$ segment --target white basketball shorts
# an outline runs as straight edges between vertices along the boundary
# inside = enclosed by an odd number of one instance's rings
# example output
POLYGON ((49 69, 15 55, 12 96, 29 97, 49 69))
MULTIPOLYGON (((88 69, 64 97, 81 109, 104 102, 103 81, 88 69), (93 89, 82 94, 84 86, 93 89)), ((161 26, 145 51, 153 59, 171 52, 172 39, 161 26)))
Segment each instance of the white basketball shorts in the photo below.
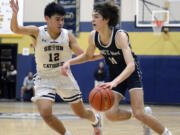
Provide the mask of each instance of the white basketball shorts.
POLYGON ((39 99, 46 99, 50 100, 55 101, 55 97, 56 93, 60 95, 62 99, 66 102, 75 103, 80 101, 81 99, 82 101, 82 94, 76 81, 71 72, 68 72, 68 76, 64 76, 60 74, 59 76, 51 77, 41 77, 37 75, 34 80, 35 86, 35 95, 32 99, 33 102, 35 102, 39 99))

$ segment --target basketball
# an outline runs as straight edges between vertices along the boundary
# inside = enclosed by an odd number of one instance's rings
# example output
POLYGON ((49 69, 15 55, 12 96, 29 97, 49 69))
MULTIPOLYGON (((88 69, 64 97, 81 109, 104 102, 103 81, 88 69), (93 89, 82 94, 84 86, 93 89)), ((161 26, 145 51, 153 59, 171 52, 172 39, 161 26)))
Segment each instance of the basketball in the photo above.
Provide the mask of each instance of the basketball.
POLYGON ((112 91, 113 90, 111 90, 107 88, 103 88, 99 86, 98 86, 93 89, 92 90, 89 95, 89 104, 97 111, 105 111, 109 110, 112 106, 114 102, 114 95, 112 91))

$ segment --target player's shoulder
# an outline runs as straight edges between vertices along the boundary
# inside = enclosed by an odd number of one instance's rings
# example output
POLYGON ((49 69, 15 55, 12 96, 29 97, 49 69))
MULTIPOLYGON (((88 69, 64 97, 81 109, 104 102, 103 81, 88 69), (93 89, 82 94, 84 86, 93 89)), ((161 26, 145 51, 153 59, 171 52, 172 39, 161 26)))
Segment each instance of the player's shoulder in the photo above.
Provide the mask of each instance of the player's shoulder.
POLYGON ((89 33, 94 34, 96 33, 96 30, 93 30, 89 33))
POLYGON ((23 79, 27 81, 28 80, 28 76, 27 76, 23 79))
POLYGON ((92 30, 90 33, 89 37, 94 37, 96 32, 95 30, 92 30))
POLYGON ((114 30, 116 39, 117 37, 120 38, 129 38, 129 35, 127 31, 123 29, 117 29, 117 28, 114 30))
POLYGON ((126 30, 122 29, 115 28, 114 31, 115 32, 117 33, 115 34, 128 34, 128 32, 126 30))
POLYGON ((72 33, 72 32, 67 29, 63 28, 61 28, 61 30, 62 32, 67 34, 72 33))
POLYGON ((43 26, 39 26, 38 29, 41 31, 47 31, 47 25, 41 25, 43 26))
POLYGON ((38 29, 39 30, 38 33, 38 38, 46 38, 47 34, 46 35, 47 31, 47 25, 42 25, 44 26, 39 26, 38 29))
POLYGON ((62 28, 61 30, 62 34, 66 35, 69 39, 70 40, 75 38, 74 33, 73 35, 72 31, 70 31, 67 29, 62 28))

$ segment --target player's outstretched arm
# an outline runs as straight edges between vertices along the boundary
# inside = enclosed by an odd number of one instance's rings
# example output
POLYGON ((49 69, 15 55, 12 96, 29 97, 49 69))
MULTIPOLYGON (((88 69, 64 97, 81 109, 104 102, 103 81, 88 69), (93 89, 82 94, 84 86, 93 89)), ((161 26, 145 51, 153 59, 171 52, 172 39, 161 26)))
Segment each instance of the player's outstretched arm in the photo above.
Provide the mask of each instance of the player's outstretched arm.
MULTIPOLYGON (((84 53, 82 53, 78 56, 65 62, 61 68, 61 73, 66 76, 68 74, 66 74, 69 69, 70 71, 70 65, 80 64, 88 61, 93 59, 95 59, 93 60, 98 59, 103 57, 101 55, 95 56, 94 57, 95 46, 93 42, 93 37, 92 32, 90 36, 89 35, 89 39, 88 42, 89 40, 89 45, 87 49, 84 53)), ((74 52, 75 52, 73 49, 72 45, 71 47, 74 52)))
MULTIPOLYGON (((79 46, 76 39, 72 33, 69 33, 70 45, 70 46, 72 50, 75 54, 76 56, 83 55, 81 56, 80 57, 81 58, 83 58, 83 61, 82 59, 78 60, 74 60, 76 61, 80 61, 77 63, 73 63, 73 62, 71 63, 72 65, 77 64, 83 63, 89 61, 93 61, 98 60, 103 58, 103 55, 99 54, 94 54, 94 51, 92 54, 94 55, 88 55, 91 57, 87 57, 86 54, 84 57, 83 51, 79 46)), ((89 41, 90 39, 89 44, 94 43, 90 40, 93 40, 90 38, 92 38, 90 34, 89 41)), ((88 52, 90 49, 91 48, 88 48, 88 52)), ((79 59, 79 57, 78 58, 76 59, 79 59)))
POLYGON ((105 57, 101 54, 94 54, 92 58, 89 59, 89 61, 94 61, 99 60, 104 58, 105 57))
POLYGON ((14 0, 10 0, 10 6, 12 10, 12 15, 10 27, 13 32, 19 34, 23 34, 30 35, 36 38, 37 38, 39 30, 38 29, 36 26, 19 26, 18 24, 17 17, 19 9, 18 2, 18 0, 16 0, 16 3, 14 0))
POLYGON ((72 33, 69 32, 68 34, 69 38, 69 42, 71 50, 73 51, 76 56, 82 55, 81 54, 85 51, 82 50, 78 44, 78 43, 75 37, 72 33))
POLYGON ((92 59, 96 60, 94 59, 98 58, 96 59, 101 58, 103 57, 99 55, 97 55, 97 58, 94 54, 95 48, 96 48, 93 42, 93 34, 91 31, 91 33, 88 40, 89 45, 88 46, 87 50, 83 53, 76 57, 72 59, 68 60, 69 64, 72 65, 84 63, 90 60, 94 60, 92 59))

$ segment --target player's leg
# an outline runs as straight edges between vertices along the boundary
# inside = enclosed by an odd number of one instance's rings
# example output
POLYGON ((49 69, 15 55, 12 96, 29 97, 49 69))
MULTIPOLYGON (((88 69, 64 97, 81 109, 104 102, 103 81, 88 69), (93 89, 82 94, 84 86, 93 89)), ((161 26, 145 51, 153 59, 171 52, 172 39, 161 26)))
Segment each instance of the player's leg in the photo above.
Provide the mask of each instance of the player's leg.
POLYGON ((126 110, 122 109, 119 108, 119 104, 120 100, 124 98, 122 95, 116 92, 114 92, 115 100, 113 105, 110 110, 106 111, 105 114, 106 118, 111 121, 116 121, 127 120, 131 118, 131 111, 126 110))
POLYGON ((70 105, 75 114, 81 118, 87 119, 87 120, 91 121, 92 126, 93 124, 94 130, 93 135, 102 135, 101 121, 101 117, 100 114, 96 113, 95 113, 90 109, 85 108, 81 99, 80 101, 72 103, 70 103, 70 105))
POLYGON ((135 88, 130 90, 130 97, 132 109, 134 116, 134 117, 143 123, 151 128, 156 132, 161 135, 171 135, 171 134, 157 119, 153 116, 146 113, 144 107, 144 101, 143 90, 138 88, 139 89, 135 89, 135 88))
POLYGON ((36 88, 32 87, 33 92, 33 96, 35 96, 35 89, 36 88))
POLYGON ((78 101, 77 103, 70 103, 70 105, 74 113, 81 118, 86 119, 92 122, 93 124, 96 120, 96 118, 93 111, 90 109, 86 109, 83 104, 82 101, 78 101))
POLYGON ((57 93, 61 96, 64 101, 69 102, 71 107, 75 114, 81 118, 87 119, 91 121, 92 123, 97 122, 97 120, 92 110, 88 109, 85 108, 83 103, 82 100, 82 94, 76 81, 74 77, 71 72, 72 71, 68 71, 67 74, 68 76, 66 77, 62 76, 60 77, 61 85, 59 86, 59 90, 57 90, 57 93))
POLYGON ((94 128, 94 130, 93 134, 96 135, 102 135, 101 120, 101 118, 99 114, 95 114, 91 109, 86 109, 82 101, 82 95, 76 82, 73 78, 73 76, 71 76, 71 78, 66 77, 66 78, 60 80, 63 80, 63 83, 61 84, 66 84, 65 86, 61 85, 57 91, 57 93, 61 96, 64 101, 69 102, 72 109, 75 114, 81 118, 83 118, 89 120, 92 124, 94 128), (72 80, 74 81, 71 81, 72 80))
POLYGON ((40 115, 43 119, 48 125, 50 127, 62 135, 65 135, 66 130, 62 122, 58 119, 52 114, 52 109, 53 101, 45 99, 40 99, 36 101, 37 106, 38 108, 38 112, 39 110, 40 115))
POLYGON ((22 86, 21 91, 20 99, 21 98, 20 100, 23 101, 24 91, 25 93, 26 87, 22 86))
POLYGON ((64 101, 69 102, 72 109, 76 115, 80 117, 88 120, 91 121, 92 124, 94 128, 94 130, 93 134, 96 135, 102 135, 101 122, 101 118, 99 114, 95 114, 92 110, 88 109, 85 108, 82 101, 82 95, 78 85, 71 72, 72 71, 67 72, 68 76, 68 77, 61 76, 60 78, 61 82, 61 85, 59 85, 59 90, 57 90, 57 93, 62 97, 64 101))
POLYGON ((57 90, 57 93, 59 93, 64 101, 69 102, 72 109, 75 114, 81 118, 82 118, 86 119, 90 121, 94 129, 93 135, 102 135, 101 120, 101 116, 97 113, 95 113, 90 109, 85 108, 83 103, 82 100, 82 95, 79 89, 60 89, 62 90, 57 90))
POLYGON ((36 76, 35 81, 35 95, 31 100, 37 104, 38 110, 39 111, 41 116, 43 119, 47 124, 49 126, 56 131, 61 135, 71 135, 65 128, 62 122, 58 119, 52 114, 52 109, 53 103, 55 99, 56 91, 56 89, 54 88, 56 84, 55 82, 56 79, 58 84, 59 80, 58 79, 54 77, 53 79, 47 79, 41 78, 38 76, 36 76))

